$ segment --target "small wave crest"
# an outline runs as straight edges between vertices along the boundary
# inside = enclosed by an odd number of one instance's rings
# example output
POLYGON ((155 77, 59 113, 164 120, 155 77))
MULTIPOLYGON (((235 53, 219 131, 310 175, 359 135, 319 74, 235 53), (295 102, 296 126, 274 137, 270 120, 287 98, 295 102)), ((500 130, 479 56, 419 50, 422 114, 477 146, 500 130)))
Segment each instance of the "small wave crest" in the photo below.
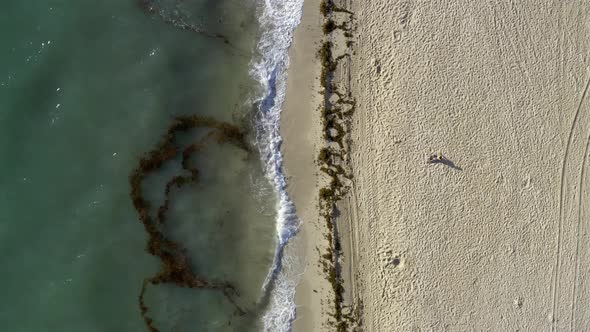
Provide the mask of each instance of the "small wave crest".
POLYGON ((282 141, 280 134, 280 125, 281 109, 285 96, 287 72, 289 61, 288 51, 293 39, 293 33, 301 19, 303 0, 262 0, 259 12, 259 21, 262 33, 257 46, 258 55, 252 63, 250 74, 261 85, 261 91, 254 103, 258 107, 257 118, 256 142, 265 166, 265 173, 277 192, 278 198, 276 228, 278 241, 273 264, 263 285, 264 297, 268 298, 268 308, 263 317, 264 331, 281 332, 288 332, 295 317, 295 288, 297 284, 297 274, 291 262, 294 258, 284 256, 284 249, 289 240, 296 234, 299 224, 294 205, 287 192, 287 186, 282 166, 283 161, 280 149, 282 141))

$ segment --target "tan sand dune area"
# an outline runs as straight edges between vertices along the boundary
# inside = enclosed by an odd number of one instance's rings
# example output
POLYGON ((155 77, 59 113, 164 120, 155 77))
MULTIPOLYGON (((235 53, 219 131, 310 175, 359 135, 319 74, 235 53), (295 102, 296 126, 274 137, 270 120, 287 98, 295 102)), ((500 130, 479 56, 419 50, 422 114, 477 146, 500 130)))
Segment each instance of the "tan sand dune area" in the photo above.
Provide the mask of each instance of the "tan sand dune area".
POLYGON ((352 62, 356 70, 354 91, 359 103, 353 135, 356 212, 355 217, 358 280, 366 309, 366 331, 424 330, 441 331, 505 331, 590 330, 590 223, 588 185, 588 144, 590 137, 590 99, 586 94, 590 75, 590 3, 551 1, 372 1, 354 4, 358 18, 358 55, 352 62), (429 155, 438 152, 462 169, 458 170, 440 163, 426 164, 429 155), (388 264, 394 256, 400 259, 398 267, 388 264))
MULTIPOLYGON (((351 272, 345 292, 361 310, 360 331, 590 331, 590 91, 590 1, 513 0, 483 1, 356 0, 345 4, 354 14, 354 52, 351 57, 350 88, 356 102, 350 135, 351 190, 340 204, 343 215, 337 220, 342 229, 344 271, 351 272)), ((317 302, 308 290, 297 294, 302 312, 317 302)), ((318 277, 305 272, 303 285, 318 277)), ((287 173, 297 165, 287 157, 287 173)), ((314 221, 303 226, 309 232, 314 221)), ((285 137, 288 150, 291 136, 285 137)), ((295 194, 295 202, 303 200, 295 194)))

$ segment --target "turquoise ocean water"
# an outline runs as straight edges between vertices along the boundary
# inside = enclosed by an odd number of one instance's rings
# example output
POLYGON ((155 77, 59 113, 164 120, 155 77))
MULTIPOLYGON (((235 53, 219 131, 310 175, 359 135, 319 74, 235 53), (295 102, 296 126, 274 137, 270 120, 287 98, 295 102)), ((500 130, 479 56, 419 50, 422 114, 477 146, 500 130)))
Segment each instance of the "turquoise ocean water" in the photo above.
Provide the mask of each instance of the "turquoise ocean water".
MULTIPOLYGON (((251 0, 165 0, 156 1, 116 0, 5 0, 0 6, 0 244, 0 285, 3 299, 0 303, 1 331, 147 331, 137 301, 143 280, 158 272, 161 262, 145 251, 148 237, 131 202, 129 177, 142 155, 154 147, 177 115, 199 115, 252 129, 257 108, 246 102, 256 91, 257 84, 248 71, 260 36, 259 7, 251 0)), ((172 284, 149 286, 146 293, 147 313, 160 331, 261 331, 261 318, 269 303, 261 301, 262 287, 275 257, 277 242, 276 222, 278 198, 255 147, 248 152, 231 145, 209 144, 191 160, 200 172, 200 182, 172 192, 169 215, 162 232, 186 248, 193 272, 206 278, 230 283, 239 294, 234 300, 245 313, 239 316, 235 305, 220 291, 182 288, 172 284)), ((166 180, 183 173, 178 157, 147 178, 141 190, 155 207, 162 203, 166 180)), ((198 132, 182 138, 187 144, 198 132)))

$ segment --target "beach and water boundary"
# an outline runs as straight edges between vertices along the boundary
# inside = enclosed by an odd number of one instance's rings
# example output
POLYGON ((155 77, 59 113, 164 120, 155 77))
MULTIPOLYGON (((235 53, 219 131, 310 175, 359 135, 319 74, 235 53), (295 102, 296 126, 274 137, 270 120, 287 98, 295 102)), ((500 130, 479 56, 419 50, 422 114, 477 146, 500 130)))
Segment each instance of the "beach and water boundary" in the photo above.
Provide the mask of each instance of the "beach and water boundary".
MULTIPOLYGON (((268 307, 262 318, 264 331, 290 331, 295 314, 294 292, 297 281, 297 266, 293 263, 298 259, 285 255, 285 248, 291 238, 296 235, 299 227, 299 220, 296 214, 294 205, 288 195, 286 182, 282 168, 280 125, 281 109, 285 94, 287 71, 289 64, 288 51, 292 41, 292 35, 301 18, 302 0, 292 1, 263 1, 258 10, 261 35, 251 64, 250 75, 259 84, 254 97, 245 102, 256 109, 253 119, 254 145, 258 150, 264 165, 264 172, 277 193, 276 220, 277 243, 272 264, 262 287, 261 305, 268 307)), ((169 279, 166 274, 146 279, 140 298, 141 311, 144 316, 148 308, 144 304, 143 297, 146 283, 154 283, 175 282, 180 285, 187 284, 189 288, 219 289, 233 303, 241 314, 245 314, 235 297, 233 286, 228 283, 216 284, 192 275, 186 270, 186 281, 169 279)), ((243 134, 225 124, 217 124, 208 119, 193 118, 179 118, 169 131, 173 136, 175 127, 187 130, 187 128, 209 126, 228 132, 230 141, 243 145, 238 137, 243 134)), ((200 149, 200 142, 187 147, 183 154, 183 167, 193 173, 192 178, 175 177, 166 185, 166 196, 172 187, 180 187, 187 182, 196 181, 199 170, 188 168, 188 159, 193 151, 200 149)), ((169 203, 167 195, 163 211, 159 211, 158 218, 162 219, 169 203)), ((163 162, 146 159, 139 164, 145 165, 163 162)), ((134 191, 138 193, 140 182, 132 179, 134 191)), ((211 36, 222 39, 226 44, 230 42, 225 36, 216 34, 211 36)), ((149 317, 143 316, 151 330, 155 330, 149 317)), ((162 234, 149 232, 151 236, 150 243, 162 234)), ((165 154, 166 150, 150 152, 151 156, 165 154)), ((219 142, 228 141, 223 135, 218 137, 219 142)), ((148 231, 154 227, 149 227, 150 222, 143 221, 148 231)), ((140 168, 136 175, 142 176, 145 171, 140 168)), ((146 215, 139 206, 138 211, 141 216, 146 215)), ((151 6, 147 6, 150 12, 158 11, 151 6)), ((167 265, 173 266, 178 265, 171 261, 167 265)), ((134 201, 143 199, 136 195, 134 201)), ((170 19, 174 25, 176 20, 170 19)), ((159 149, 167 149, 165 145, 159 149)), ((173 155, 164 157, 170 159, 173 155)), ((182 262, 187 259, 181 257, 182 262)))
MULTIPOLYGON (((281 110, 285 95, 287 72, 289 65, 288 51, 292 41, 293 33, 301 18, 303 0, 277 1, 262 1, 258 10, 261 35, 250 67, 250 75, 259 85, 254 96, 244 103, 256 109, 253 117, 254 145, 261 155, 265 174, 277 194, 276 219, 277 242, 273 262, 262 287, 261 304, 267 307, 262 319, 264 331, 290 331, 292 322, 295 317, 295 307, 294 296, 300 270, 297 257, 285 254, 285 248, 289 242, 297 233, 300 222, 293 203, 288 195, 286 179, 283 173, 283 162, 280 148, 282 140, 279 130, 280 126, 281 110)), ((227 41, 221 34, 213 36, 227 41)), ((204 284, 206 287, 217 286, 204 284)), ((222 288, 225 295, 229 294, 222 288)))
MULTIPOLYGON (((294 316, 294 279, 285 277, 295 256, 283 255, 283 247, 298 229, 298 221, 283 187, 277 120, 288 60, 286 56, 291 34, 300 17, 300 2, 242 1, 110 1, 93 4, 86 2, 28 4, 14 1, 2 14, 7 48, 2 68, 3 130, 9 138, 1 143, 3 154, 13 156, 3 169, 2 224, 0 235, 5 253, 3 264, 12 267, 4 282, 12 290, 5 295, 19 300, 2 308, 0 314, 8 329, 38 330, 43 326, 61 330, 96 330, 145 331, 142 312, 161 330, 181 330, 188 327, 229 330, 240 326, 242 330, 287 330, 294 316), (144 228, 138 221, 138 213, 145 225, 162 224, 166 233, 148 232, 154 238, 168 237, 170 248, 185 247, 190 254, 172 253, 179 261, 164 260, 164 269, 189 258, 194 269, 188 286, 236 285, 241 294, 235 298, 240 308, 248 308, 246 316, 232 315, 236 308, 219 291, 189 290, 172 285, 179 279, 158 269, 160 262, 144 252, 146 242, 144 228), (184 146, 195 135, 211 129, 210 142, 225 140, 218 130, 235 129, 245 119, 252 121, 243 127, 251 128, 253 151, 246 151, 241 144, 204 144, 199 148, 188 144, 181 158, 168 159, 169 145, 184 146), (133 203, 146 199, 163 217, 157 222, 146 222, 146 205, 133 203), (159 277, 150 280, 162 286, 149 288, 137 307, 137 294, 143 294, 140 281, 157 273, 159 277), (264 319, 254 318, 266 298, 268 306, 264 319), (141 182, 152 161, 159 171, 141 182), (36 311, 35 319, 22 319, 22 315, 36 311), (164 158, 142 158, 142 151, 164 158), (23 249, 23 238, 31 244, 23 249), (172 163, 159 169, 164 160, 172 163), (143 182, 143 194, 137 191, 143 182)), ((162 252, 157 245, 151 247, 152 253, 162 252)))
POLYGON ((291 44, 294 31, 300 21, 303 0, 264 0, 259 20, 262 32, 257 48, 259 55, 254 59, 250 73, 261 86, 262 90, 261 97, 254 99, 253 104, 258 106, 258 113, 256 117, 256 144, 260 151, 265 167, 265 172, 278 195, 276 228, 277 234, 277 246, 272 266, 264 283, 263 292, 268 292, 269 308, 263 317, 264 331, 290 332, 292 322, 295 318, 295 304, 294 299, 298 270, 296 265, 288 264, 297 260, 285 256, 285 247, 298 230, 300 221, 296 214, 295 207, 288 194, 286 181, 283 171, 283 161, 281 151, 282 138, 279 131, 282 105, 285 97, 287 70, 289 66, 288 50, 291 44))

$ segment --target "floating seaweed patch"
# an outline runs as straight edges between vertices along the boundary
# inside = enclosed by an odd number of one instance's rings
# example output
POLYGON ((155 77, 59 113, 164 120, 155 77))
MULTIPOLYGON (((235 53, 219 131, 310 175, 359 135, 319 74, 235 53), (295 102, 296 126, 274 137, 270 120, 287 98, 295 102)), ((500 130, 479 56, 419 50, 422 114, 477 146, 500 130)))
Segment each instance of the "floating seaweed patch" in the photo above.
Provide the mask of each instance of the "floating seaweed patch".
POLYGON ((181 244, 170 239, 163 231, 161 226, 165 223, 171 200, 172 189, 199 182, 199 170, 190 164, 190 158, 211 143, 230 144, 248 152, 245 133, 239 127, 210 118, 197 116, 183 116, 175 119, 158 144, 150 151, 140 158, 138 167, 133 170, 130 176, 131 199, 148 236, 147 252, 160 259, 161 265, 159 272, 155 275, 144 279, 139 296, 139 306, 141 314, 150 332, 160 331, 155 327, 153 320, 148 315, 148 308, 144 300, 144 296, 148 285, 171 284, 184 288, 219 290, 233 304, 240 315, 246 314, 244 310, 237 304, 236 299, 239 295, 233 286, 227 282, 210 280, 195 273, 189 263, 188 252, 181 244), (182 168, 190 174, 186 176, 175 176, 167 182, 165 189, 165 196, 163 204, 158 208, 156 217, 150 216, 150 203, 144 196, 142 192, 142 184, 149 174, 159 171, 168 162, 180 156, 182 168), (195 143, 182 148, 178 141, 178 134, 189 132, 197 129, 210 129, 209 133, 195 143))

